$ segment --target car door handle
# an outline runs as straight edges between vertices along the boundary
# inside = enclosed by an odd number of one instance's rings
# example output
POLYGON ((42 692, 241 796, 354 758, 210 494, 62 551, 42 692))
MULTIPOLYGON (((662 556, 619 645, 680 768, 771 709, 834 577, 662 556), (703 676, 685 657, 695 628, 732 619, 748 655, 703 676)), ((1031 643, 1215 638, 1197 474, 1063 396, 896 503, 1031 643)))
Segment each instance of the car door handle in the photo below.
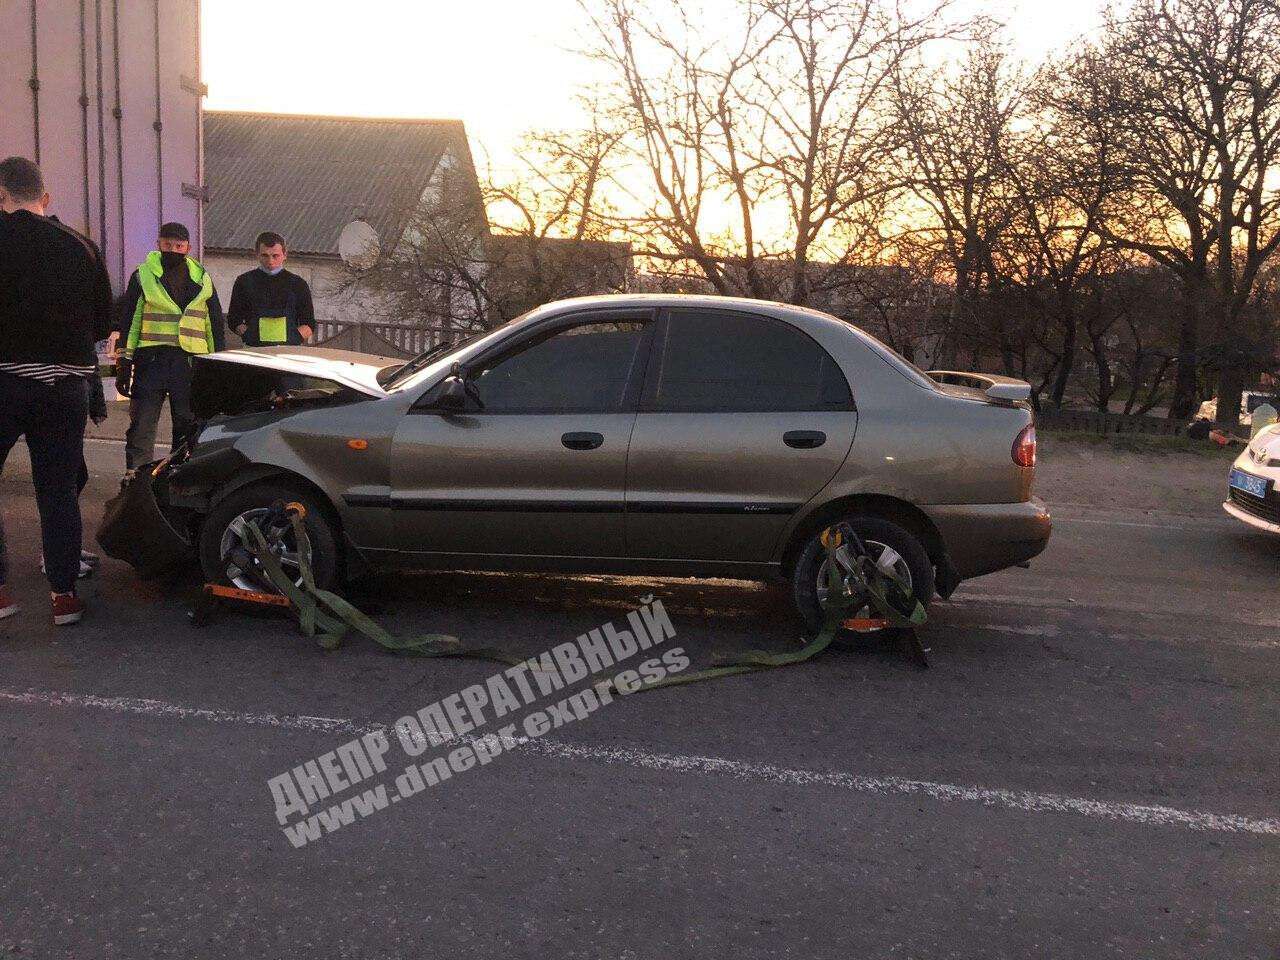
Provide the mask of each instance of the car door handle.
POLYGON ((810 449, 822 446, 826 440, 826 434, 820 431, 802 430, 795 430, 784 433, 783 440, 787 446, 799 449, 810 449))
POLYGON ((595 432, 567 432, 562 435, 561 440, 563 445, 567 448, 577 450, 588 450, 600 447, 604 441, 603 435, 595 432))

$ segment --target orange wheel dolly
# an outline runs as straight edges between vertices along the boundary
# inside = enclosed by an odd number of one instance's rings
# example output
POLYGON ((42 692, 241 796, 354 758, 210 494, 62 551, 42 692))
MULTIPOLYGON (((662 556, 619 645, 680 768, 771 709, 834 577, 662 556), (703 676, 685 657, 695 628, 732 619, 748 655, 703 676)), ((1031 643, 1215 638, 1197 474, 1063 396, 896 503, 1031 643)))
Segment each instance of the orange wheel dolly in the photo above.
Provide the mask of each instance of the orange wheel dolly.
MULTIPOLYGON (((919 669, 928 669, 930 647, 925 646, 916 625, 891 627, 892 622, 882 609, 880 616, 853 617, 842 620, 840 625, 844 629, 856 631, 863 630, 891 630, 903 654, 919 669)), ((821 540, 830 553, 847 541, 847 547, 857 563, 866 562, 866 566, 873 567, 874 561, 861 537, 847 523, 823 532, 821 540)), ((900 618, 907 616, 898 610, 900 618)))
MULTIPOLYGON (((187 615, 189 623, 194 627, 203 627, 213 620, 221 608, 229 604, 247 613, 281 613, 292 615, 294 611, 293 605, 288 598, 276 592, 246 589, 206 581, 187 615)), ((261 521, 262 529, 287 528, 294 514, 305 519, 306 509, 301 503, 277 501, 261 521)), ((253 556, 244 550, 245 556, 240 558, 243 562, 241 569, 246 570, 252 578, 268 586, 265 577, 254 576, 253 556)))

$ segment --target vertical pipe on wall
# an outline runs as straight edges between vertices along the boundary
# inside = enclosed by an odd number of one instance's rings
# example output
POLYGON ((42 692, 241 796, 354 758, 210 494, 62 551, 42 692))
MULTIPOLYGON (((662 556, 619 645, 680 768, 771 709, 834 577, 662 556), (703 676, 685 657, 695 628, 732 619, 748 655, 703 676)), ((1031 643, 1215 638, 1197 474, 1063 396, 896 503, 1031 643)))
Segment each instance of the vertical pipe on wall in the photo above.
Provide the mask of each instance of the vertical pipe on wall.
MULTIPOLYGON (((205 191, 205 173, 203 147, 203 94, 196 93, 196 182, 199 194, 196 200, 196 240, 194 246, 197 256, 203 260, 203 239, 205 191)), ((198 89, 203 84, 202 57, 200 42, 201 12, 201 0, 194 0, 195 66, 195 78, 198 89)))
POLYGON ((157 229, 164 221, 164 185, 161 84, 160 4, 160 0, 154 0, 153 9, 155 85, 155 115, 153 126, 156 135, 157 213, 157 229))
POLYGON ((116 132, 116 155, 117 169, 119 248, 118 255, 121 278, 126 275, 125 250, 125 211, 123 161, 123 140, 121 90, 121 74, 119 32, 119 0, 112 0, 113 55, 115 92, 113 112, 116 132))
POLYGON ((99 245, 105 261, 108 249, 106 177, 103 70, 102 65, 102 0, 95 0, 96 95, 98 148, 99 212, 100 230, 99 245))
POLYGON ((41 160, 40 103, 40 86, 38 66, 37 0, 31 0, 30 9, 30 32, 31 74, 28 84, 32 92, 34 147, 34 160, 38 165, 41 160))
POLYGON ((87 21, 86 0, 79 0, 79 42, 80 92, 79 103, 81 110, 82 156, 83 223, 86 235, 92 235, 92 223, 90 190, 89 143, 89 105, 87 71, 87 21))

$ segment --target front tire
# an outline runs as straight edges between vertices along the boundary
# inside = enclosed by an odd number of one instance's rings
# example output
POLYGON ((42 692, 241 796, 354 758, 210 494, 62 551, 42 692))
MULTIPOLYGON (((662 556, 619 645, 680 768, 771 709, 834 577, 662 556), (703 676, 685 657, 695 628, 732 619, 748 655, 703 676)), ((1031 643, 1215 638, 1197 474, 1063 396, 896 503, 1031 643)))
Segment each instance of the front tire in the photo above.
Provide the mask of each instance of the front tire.
MULTIPOLYGON (((199 556, 204 575, 211 582, 259 591, 264 588, 249 572, 241 568, 232 554, 236 547, 247 545, 242 531, 245 520, 263 518, 274 504, 281 501, 300 503, 306 510, 304 524, 311 546, 310 563, 316 584, 320 589, 332 589, 338 580, 339 560, 336 535, 316 497, 274 484, 256 484, 235 492, 215 506, 202 525, 199 538, 199 556)), ((296 545, 291 535, 286 534, 276 555, 283 569, 301 581, 296 545)))
MULTIPOLYGON (((829 524, 847 523, 862 539, 881 570, 899 580, 921 604, 927 606, 934 594, 935 587, 933 566, 923 545, 912 533, 894 522, 875 517, 853 516, 829 524)), ((825 580, 826 551, 820 540, 824 527, 810 535, 796 562, 792 580, 792 593, 797 612, 811 634, 819 633, 825 620, 822 597, 825 580)), ((872 637, 892 635, 892 629, 874 629, 863 631, 841 630, 840 637, 845 640, 857 637, 872 637)), ((876 616, 873 610, 850 611, 849 617, 876 616)))

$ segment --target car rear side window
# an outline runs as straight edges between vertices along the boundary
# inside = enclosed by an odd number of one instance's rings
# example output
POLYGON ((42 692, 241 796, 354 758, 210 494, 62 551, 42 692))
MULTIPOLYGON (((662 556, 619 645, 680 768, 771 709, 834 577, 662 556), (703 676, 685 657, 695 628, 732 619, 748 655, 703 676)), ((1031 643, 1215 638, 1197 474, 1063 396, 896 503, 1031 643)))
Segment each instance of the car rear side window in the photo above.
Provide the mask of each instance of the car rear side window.
POLYGON ((670 312, 662 352, 661 369, 651 409, 669 412, 743 412, 844 410, 853 408, 852 396, 843 372, 829 354, 809 336, 789 324, 766 317, 723 311, 678 310, 670 312))
POLYGON ((639 354, 644 324, 630 321, 616 322, 588 322, 569 328, 501 360, 479 374, 474 383, 486 413, 604 413, 622 411, 627 387, 639 354))

